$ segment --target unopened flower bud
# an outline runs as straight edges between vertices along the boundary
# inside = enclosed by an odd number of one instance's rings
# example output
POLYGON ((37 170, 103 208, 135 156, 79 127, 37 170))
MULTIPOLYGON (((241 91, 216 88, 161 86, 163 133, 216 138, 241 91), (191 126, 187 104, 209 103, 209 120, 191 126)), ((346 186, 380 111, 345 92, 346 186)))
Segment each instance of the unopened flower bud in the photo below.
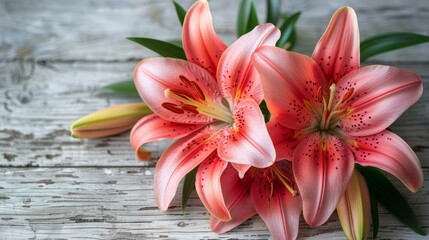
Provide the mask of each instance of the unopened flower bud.
POLYGON ((144 116, 152 113, 152 112, 145 103, 134 103, 130 104, 126 104, 109 107, 92 113, 81 118, 74 122, 70 127, 71 135, 77 138, 96 138, 114 135, 124 132, 132 128, 136 122, 144 116))

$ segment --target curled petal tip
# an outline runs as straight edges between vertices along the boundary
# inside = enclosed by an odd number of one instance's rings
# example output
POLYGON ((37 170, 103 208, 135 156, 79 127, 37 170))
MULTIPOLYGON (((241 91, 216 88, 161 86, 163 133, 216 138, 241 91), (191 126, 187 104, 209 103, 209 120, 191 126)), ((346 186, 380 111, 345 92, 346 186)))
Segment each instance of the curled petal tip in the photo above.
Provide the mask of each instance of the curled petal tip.
POLYGON ((142 147, 140 147, 136 152, 137 158, 139 161, 143 161, 150 160, 151 158, 151 156, 152 152, 142 147))

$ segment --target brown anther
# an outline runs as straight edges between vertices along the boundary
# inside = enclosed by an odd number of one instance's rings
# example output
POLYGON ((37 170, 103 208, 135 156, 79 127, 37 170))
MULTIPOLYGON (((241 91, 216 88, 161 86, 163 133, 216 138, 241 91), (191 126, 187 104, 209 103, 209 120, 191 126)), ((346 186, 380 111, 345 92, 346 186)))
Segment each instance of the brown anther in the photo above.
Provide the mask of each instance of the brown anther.
POLYGON ((174 113, 181 114, 185 113, 183 112, 185 111, 181 109, 179 105, 172 103, 168 102, 164 102, 160 105, 166 109, 174 113))
POLYGON ((192 87, 190 80, 188 80, 185 76, 181 75, 179 75, 179 79, 186 85, 190 87, 192 87))
POLYGON ((185 90, 175 89, 173 90, 169 90, 173 93, 185 99, 189 100, 194 99, 194 96, 190 93, 185 90))
POLYGON ((199 83, 197 83, 194 81, 191 82, 192 86, 192 87, 197 94, 199 98, 203 101, 205 101, 205 97, 204 93, 198 84, 199 83))
POLYGON ((199 113, 196 106, 191 105, 187 104, 185 104, 181 106, 181 110, 182 108, 185 112, 186 111, 196 114, 200 114, 199 113))
POLYGON ((341 101, 341 103, 344 103, 345 102, 350 98, 354 91, 354 88, 350 88, 344 95, 341 101))

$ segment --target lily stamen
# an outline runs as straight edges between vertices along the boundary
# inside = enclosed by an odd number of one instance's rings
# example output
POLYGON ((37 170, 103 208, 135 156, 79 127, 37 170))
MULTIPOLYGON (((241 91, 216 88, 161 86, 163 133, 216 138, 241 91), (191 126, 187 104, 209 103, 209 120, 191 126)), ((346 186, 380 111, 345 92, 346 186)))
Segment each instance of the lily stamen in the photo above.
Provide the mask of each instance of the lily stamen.
POLYGON ((172 98, 177 100, 181 102, 188 107, 182 110, 192 109, 188 106, 193 106, 192 111, 189 112, 195 113, 197 112, 214 118, 228 123, 233 123, 234 119, 232 113, 228 110, 227 110, 211 101, 205 100, 207 101, 199 101, 194 98, 189 98, 191 94, 187 94, 185 98, 182 94, 177 94, 176 90, 167 89, 163 92, 166 98, 172 98))
MULTIPOLYGON (((296 196, 297 195, 297 191, 294 189, 294 185, 292 181, 282 173, 280 169, 275 165, 272 165, 270 169, 271 169, 274 176, 281 182, 286 189, 290 192, 292 196, 296 196)), ((273 191, 272 189, 271 191, 273 191)))

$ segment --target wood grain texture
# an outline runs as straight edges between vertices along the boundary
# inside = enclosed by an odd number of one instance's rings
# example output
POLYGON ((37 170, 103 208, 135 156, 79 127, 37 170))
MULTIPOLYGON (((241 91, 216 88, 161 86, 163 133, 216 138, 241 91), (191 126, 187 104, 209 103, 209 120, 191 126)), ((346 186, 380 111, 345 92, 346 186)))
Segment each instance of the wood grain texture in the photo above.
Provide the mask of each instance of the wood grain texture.
MULTIPOLYGON (((100 86, 130 78, 138 60, 155 54, 123 38, 130 36, 144 36, 168 40, 180 38, 180 27, 170 0, 153 1, 149 0, 100 1, 92 0, 58 1, 2 0, 0 4, 0 239, 218 239, 263 239, 271 238, 263 222, 256 217, 227 234, 219 235, 210 232, 208 225, 209 216, 196 196, 192 195, 187 214, 181 214, 179 192, 169 211, 163 213, 157 209, 154 201, 152 176, 156 160, 168 143, 158 143, 150 145, 155 151, 154 160, 146 162, 136 161, 126 133, 119 136, 93 140, 74 139, 69 136, 68 126, 79 117, 99 109, 115 104, 140 101, 139 98, 126 97, 100 90, 100 86)), ((298 24, 299 43, 296 51, 310 54, 318 38, 324 30, 334 10, 341 5, 351 5, 358 14, 362 38, 376 33, 394 31, 411 31, 429 35, 429 8, 426 0, 406 1, 401 0, 379 1, 341 1, 293 0, 284 2, 282 6, 287 12, 304 11, 298 24)), ((392 130, 405 139, 416 152, 421 161, 426 179, 423 188, 415 194, 409 193, 400 182, 392 178, 394 183, 409 201, 424 229, 429 230, 429 49, 428 44, 377 56, 366 64, 385 64, 409 69, 421 75, 424 82, 424 94, 418 103, 411 108, 392 126, 392 130)), ((210 2, 216 30, 228 44, 235 40, 235 19, 238 5, 237 1, 219 0, 210 2)), ((404 226, 383 209, 380 209, 380 239, 425 239, 404 226)), ((299 238, 312 239, 345 239, 335 213, 326 224, 318 228, 310 228, 301 221, 299 238)), ((259 19, 264 19, 264 1, 258 1, 259 19)), ((178 1, 184 6, 189 6, 193 0, 178 1)))
MULTIPOLYGON (((222 235, 217 235, 209 231, 208 224, 209 216, 195 194, 191 197, 186 214, 181 211, 180 200, 182 194, 178 193, 168 212, 161 212, 156 207, 153 195, 152 180, 153 168, 149 167, 79 168, 40 168, 0 168, 0 175, 1 180, 0 189, 0 198, 2 202, 0 206, 0 231, 5 239, 27 239, 31 238, 40 239, 63 239, 84 237, 86 239, 116 239, 120 238, 149 239, 169 238, 174 239, 204 239, 208 238, 233 239, 259 239, 270 238, 263 221, 256 217, 230 232, 222 235)), ((390 216, 385 210, 381 208, 380 213, 381 222, 379 236, 384 239, 426 239, 411 232, 395 219, 390 216)), ((301 220, 301 229, 299 237, 311 239, 325 238, 344 239, 338 219, 334 214, 328 223, 318 228, 310 228, 301 220)), ((427 188, 413 195, 409 200, 420 222, 424 223, 429 221, 426 210, 429 208, 427 188)), ((428 176, 429 172, 426 168, 424 175, 428 176)), ((425 186, 429 184, 426 179, 425 186)), ((400 186, 401 191, 406 190, 400 186)))

